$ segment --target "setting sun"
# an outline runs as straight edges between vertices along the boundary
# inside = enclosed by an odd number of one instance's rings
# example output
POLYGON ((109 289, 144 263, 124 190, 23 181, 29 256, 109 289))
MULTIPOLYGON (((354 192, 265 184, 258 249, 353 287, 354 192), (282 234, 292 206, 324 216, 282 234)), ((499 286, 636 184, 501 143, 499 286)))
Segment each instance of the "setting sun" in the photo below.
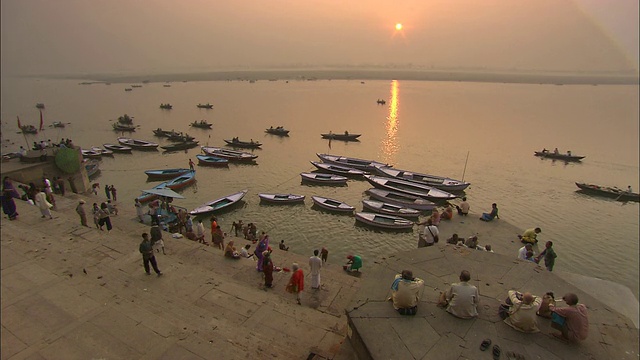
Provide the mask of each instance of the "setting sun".
POLYGON ((403 26, 401 23, 398 23, 395 25, 395 29, 398 30, 402 30, 403 26))

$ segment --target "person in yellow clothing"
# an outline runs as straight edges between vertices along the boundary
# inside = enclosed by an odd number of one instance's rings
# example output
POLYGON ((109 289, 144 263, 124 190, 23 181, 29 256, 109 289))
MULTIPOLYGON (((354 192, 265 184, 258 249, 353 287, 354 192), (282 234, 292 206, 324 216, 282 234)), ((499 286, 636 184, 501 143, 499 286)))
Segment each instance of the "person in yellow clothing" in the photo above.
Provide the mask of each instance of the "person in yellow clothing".
POLYGON ((538 227, 535 228, 527 229, 523 234, 518 236, 522 243, 529 243, 534 244, 538 242, 537 238, 537 234, 541 233, 541 229, 538 227))
POLYGON ((401 274, 397 274, 391 286, 392 292, 392 296, 388 299, 393 301, 393 307, 402 315, 415 315, 417 312, 417 306, 420 300, 424 286, 424 282, 422 279, 414 277, 411 270, 403 270, 401 274))

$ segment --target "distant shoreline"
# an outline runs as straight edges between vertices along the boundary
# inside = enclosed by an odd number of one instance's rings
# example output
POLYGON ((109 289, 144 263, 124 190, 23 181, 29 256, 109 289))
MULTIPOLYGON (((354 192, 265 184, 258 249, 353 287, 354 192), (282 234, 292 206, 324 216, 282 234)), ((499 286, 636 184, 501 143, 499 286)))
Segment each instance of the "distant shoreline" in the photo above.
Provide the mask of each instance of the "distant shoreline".
POLYGON ((239 70, 158 74, 98 74, 76 75, 43 76, 47 78, 87 80, 86 84, 97 82, 102 83, 145 83, 199 81, 282 81, 349 80, 359 81, 372 80, 448 81, 500 83, 539 84, 570 85, 639 85, 638 75, 608 74, 534 73, 521 73, 442 70, 425 70, 351 69, 295 69, 293 70, 239 70))

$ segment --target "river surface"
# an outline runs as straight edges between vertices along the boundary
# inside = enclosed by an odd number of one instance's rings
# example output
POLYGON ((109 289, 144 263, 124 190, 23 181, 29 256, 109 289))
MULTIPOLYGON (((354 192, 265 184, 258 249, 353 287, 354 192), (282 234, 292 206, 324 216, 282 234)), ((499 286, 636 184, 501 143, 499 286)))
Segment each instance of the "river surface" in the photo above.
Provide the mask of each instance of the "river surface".
MULTIPOLYGON (((131 84, 106 84, 79 85, 80 80, 60 80, 11 78, 2 80, 1 109, 3 153, 36 140, 71 138, 77 146, 89 147, 117 141, 110 124, 126 112, 139 127, 132 137, 165 143, 151 132, 157 127, 190 133, 204 145, 223 146, 223 139, 236 137, 264 142, 255 165, 232 165, 222 169, 197 167, 197 185, 182 190, 185 200, 176 200, 176 204, 191 209, 213 199, 248 188, 244 203, 218 217, 228 232, 232 221, 256 222, 259 231, 268 231, 274 243, 283 240, 296 252, 304 254, 325 245, 336 258, 355 252, 367 258, 415 248, 417 233, 388 233, 354 225, 354 217, 327 214, 312 208, 312 194, 338 199, 360 209, 364 191, 370 187, 366 181, 350 180, 345 188, 301 185, 299 172, 315 170, 309 161, 317 161, 316 153, 328 153, 384 161, 398 168, 458 178, 472 183, 466 194, 474 212, 488 211, 492 202, 499 204, 501 218, 521 228, 542 227, 541 241, 553 240, 558 257, 555 268, 622 283, 638 295, 639 251, 639 205, 577 194, 575 181, 639 189, 638 148, 639 86, 619 85, 573 86, 458 82, 326 80, 308 81, 219 81, 195 82, 151 83, 125 91, 131 84), (257 194, 261 192, 295 193, 308 196, 304 206, 261 206, 257 194), (544 147, 586 156, 583 162, 570 164, 533 157, 533 151, 544 147), (16 115, 23 124, 39 125, 37 102, 45 103, 45 131, 30 137, 17 134, 16 115), (359 142, 330 142, 319 137, 322 132, 362 133, 359 142), (290 130, 290 137, 283 138, 263 133, 266 127, 280 125, 290 130), (213 123, 213 130, 192 129, 187 124, 201 118, 213 123), (48 127, 54 120, 70 123, 64 130, 48 127), (212 110, 196 109, 197 103, 214 103, 212 110), (172 103, 173 110, 159 110, 159 103, 172 103), (387 105, 376 105, 378 98, 385 99, 387 105)), ((178 153, 140 152, 103 159, 97 183, 116 185, 121 208, 153 183, 147 183, 144 169, 183 167, 201 151, 197 148, 178 153)))

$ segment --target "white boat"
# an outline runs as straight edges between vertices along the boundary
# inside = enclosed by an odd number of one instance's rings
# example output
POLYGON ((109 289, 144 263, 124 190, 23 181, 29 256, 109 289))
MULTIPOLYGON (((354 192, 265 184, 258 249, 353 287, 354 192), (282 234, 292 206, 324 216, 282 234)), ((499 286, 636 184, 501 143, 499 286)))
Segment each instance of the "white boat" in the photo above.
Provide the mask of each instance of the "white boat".
POLYGON ((372 200, 368 200, 364 199, 366 200, 362 200, 363 207, 363 211, 368 210, 379 213, 390 215, 398 216, 406 218, 416 218, 420 215, 420 211, 410 208, 398 205, 372 200))
POLYGON ((244 190, 209 202, 196 208, 189 213, 192 215, 199 215, 208 213, 223 209, 228 207, 240 201, 246 194, 249 190, 244 190))
POLYGON ((239 151, 231 150, 223 148, 206 146, 202 146, 201 149, 204 153, 208 155, 226 159, 229 161, 244 162, 251 162, 259 156, 250 153, 239 151))
POLYGON ((286 204, 304 202, 305 197, 304 195, 288 194, 263 193, 262 193, 259 193, 258 195, 262 201, 269 202, 269 203, 286 204))
POLYGON ((95 151, 91 149, 81 149, 81 153, 84 158, 100 159, 102 155, 101 152, 95 151))
POLYGON ((359 177, 369 173, 368 172, 350 167, 342 166, 330 163, 317 162, 311 161, 312 164, 318 169, 322 171, 333 173, 344 176, 357 176, 359 177))
POLYGON ((445 177, 412 172, 405 170, 401 170, 389 167, 378 167, 377 170, 381 175, 404 180, 426 185, 447 191, 464 191, 470 184, 470 183, 445 177))
POLYGON ((401 217, 390 215, 376 213, 366 212, 356 212, 355 215, 356 220, 368 225, 388 229, 409 229, 413 228, 414 222, 401 217))
POLYGON ((375 187, 388 190, 395 191, 427 199, 433 201, 444 201, 451 200, 457 197, 457 196, 442 190, 437 189, 429 186, 399 179, 369 175, 364 175, 365 179, 371 183, 375 187))
POLYGON ((103 147, 114 152, 123 153, 129 153, 133 152, 131 147, 118 144, 110 144, 106 143, 108 144, 103 144, 103 147))
POLYGON ((431 210, 436 207, 436 204, 423 198, 402 193, 381 189, 373 188, 366 190, 366 193, 373 198, 385 202, 423 211, 431 210))
POLYGON ((333 185, 346 185, 347 179, 346 177, 333 174, 317 173, 300 173, 302 181, 306 181, 318 184, 333 185))
POLYGON ((352 213, 355 209, 354 207, 347 204, 338 200, 317 196, 312 196, 312 199, 315 205, 327 210, 332 211, 344 213, 352 213))
POLYGON ((106 149, 98 147, 92 147, 91 150, 95 152, 99 153, 103 156, 113 156, 113 151, 111 150, 106 149))
POLYGON ((390 165, 379 162, 372 160, 368 160, 348 157, 337 155, 323 154, 315 153, 322 161, 322 162, 335 164, 353 168, 369 172, 375 171, 376 167, 383 166, 392 166, 390 165))

